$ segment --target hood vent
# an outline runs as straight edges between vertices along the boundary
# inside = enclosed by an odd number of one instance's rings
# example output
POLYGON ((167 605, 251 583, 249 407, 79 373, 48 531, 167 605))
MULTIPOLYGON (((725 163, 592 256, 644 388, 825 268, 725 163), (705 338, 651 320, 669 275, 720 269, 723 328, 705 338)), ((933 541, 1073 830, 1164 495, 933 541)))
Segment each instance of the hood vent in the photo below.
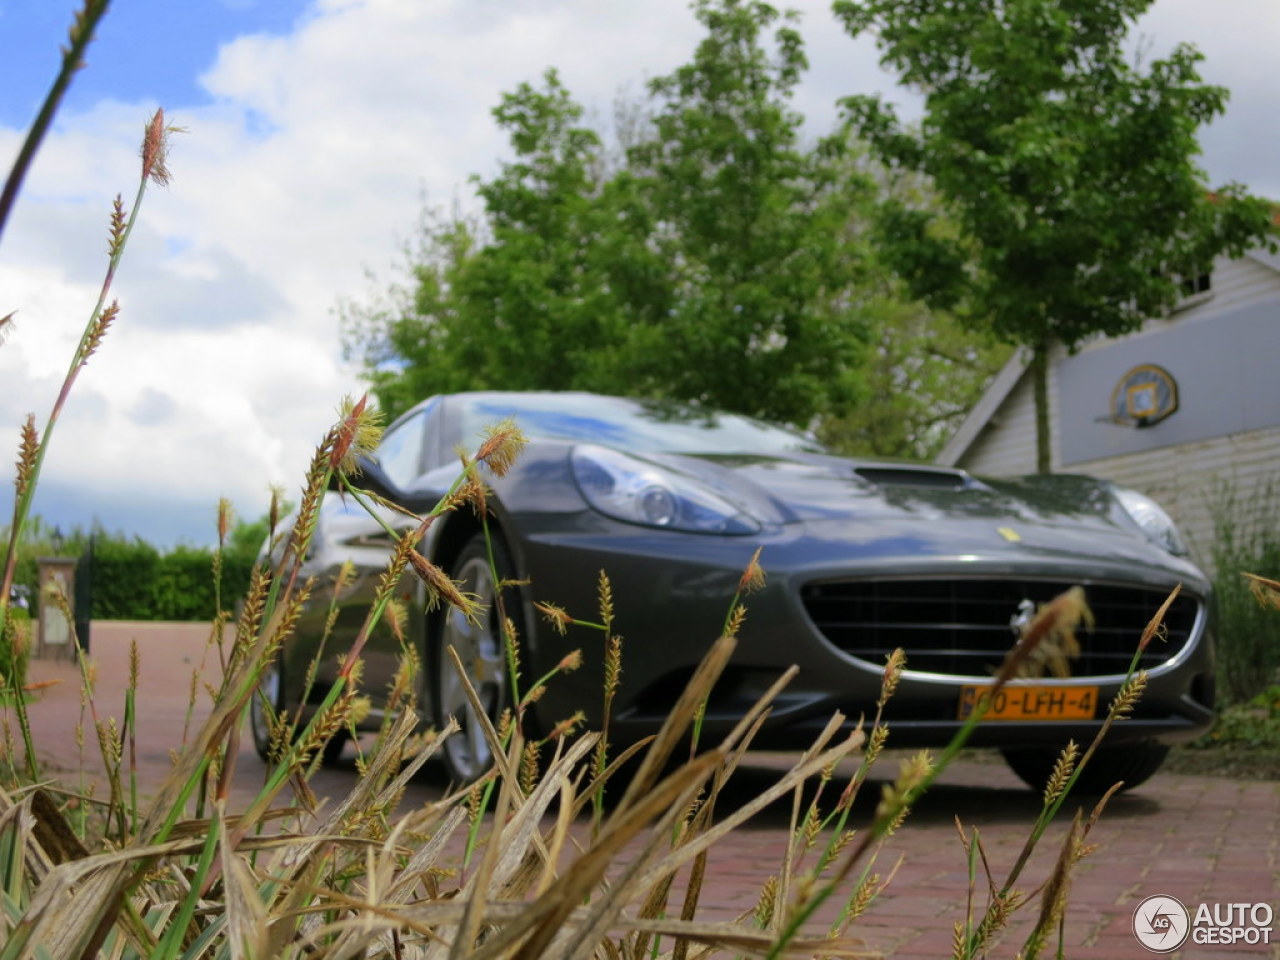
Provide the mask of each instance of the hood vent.
POLYGON ((863 479, 873 484, 881 486, 904 486, 959 490, 970 486, 970 480, 967 474, 961 471, 938 468, 903 466, 867 466, 857 468, 855 472, 863 479))

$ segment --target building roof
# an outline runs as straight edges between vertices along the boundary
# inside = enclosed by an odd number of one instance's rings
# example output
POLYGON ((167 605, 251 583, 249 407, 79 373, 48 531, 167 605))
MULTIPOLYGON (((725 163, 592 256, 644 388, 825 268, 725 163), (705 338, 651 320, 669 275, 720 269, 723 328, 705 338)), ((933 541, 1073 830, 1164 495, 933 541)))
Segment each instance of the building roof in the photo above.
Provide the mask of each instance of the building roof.
POLYGON ((1021 348, 1014 353, 988 386, 986 390, 936 457, 934 462, 946 466, 956 466, 994 416, 1004 401, 1022 379, 1030 364, 1032 356, 1030 349, 1021 348))

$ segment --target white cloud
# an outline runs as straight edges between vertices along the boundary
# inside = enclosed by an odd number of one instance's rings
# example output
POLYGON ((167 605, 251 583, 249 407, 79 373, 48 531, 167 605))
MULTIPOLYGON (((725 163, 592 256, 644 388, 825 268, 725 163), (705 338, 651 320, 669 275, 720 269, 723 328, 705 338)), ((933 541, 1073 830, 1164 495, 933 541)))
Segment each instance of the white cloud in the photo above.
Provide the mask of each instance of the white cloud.
MULTIPOLYGON (((66 487, 82 484, 135 501, 208 502, 231 495, 249 516, 264 504, 268 483, 295 484, 343 394, 361 390, 355 371, 342 366, 335 307, 340 298, 364 296, 366 267, 385 274, 417 219, 422 195, 442 206, 470 195, 469 174, 490 175, 507 149, 489 114, 501 95, 555 65, 574 96, 607 123, 617 94, 639 98, 645 80, 683 63, 700 32, 684 0, 626 3, 601 0, 321 0, 290 36, 243 36, 223 47, 214 63, 197 66, 210 104, 165 103, 168 120, 189 130, 172 141, 172 186, 150 189, 115 291, 123 306, 120 321, 82 376, 45 467, 50 480, 66 487)), ((45 145, 0 248, 0 314, 19 309, 19 328, 0 349, 0 443, 13 450, 21 413, 47 411, 93 301, 105 263, 107 217, 114 194, 133 200, 141 131, 155 104, 103 101, 84 113, 64 115, 45 145)), ((1208 133, 1212 179, 1234 177, 1280 198, 1269 56, 1280 37, 1280 6, 1256 0, 1160 0, 1145 26, 1159 42, 1183 37, 1203 43, 1206 78, 1236 88, 1231 114, 1208 133)), ((813 69, 796 102, 818 134, 830 126, 837 96, 879 90, 896 94, 869 41, 853 42, 840 31, 825 0, 804 0, 802 28, 813 69)), ((0 149, 15 150, 19 132, 0 129, 0 149)))

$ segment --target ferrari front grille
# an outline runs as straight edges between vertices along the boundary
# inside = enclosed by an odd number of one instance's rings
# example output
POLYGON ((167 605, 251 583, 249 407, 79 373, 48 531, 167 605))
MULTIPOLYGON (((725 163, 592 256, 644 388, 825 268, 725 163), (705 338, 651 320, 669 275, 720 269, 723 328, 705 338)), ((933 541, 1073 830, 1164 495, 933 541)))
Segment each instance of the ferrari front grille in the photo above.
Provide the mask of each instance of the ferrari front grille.
MULTIPOLYGON (((906 651, 906 669, 950 675, 985 677, 995 673, 1017 638, 1011 625, 1020 612, 1042 604, 1070 588, 1072 582, 1045 580, 916 578, 816 582, 803 587, 802 596, 807 613, 828 641, 849 654, 880 666, 896 647, 906 651)), ((1092 630, 1082 626, 1077 636, 1081 655, 1068 663, 1072 677, 1123 675, 1129 667, 1145 627, 1167 597, 1167 591, 1144 586, 1096 584, 1085 586, 1086 600, 1095 620, 1092 630)), ((1176 598, 1165 619, 1164 639, 1153 640, 1138 662, 1142 669, 1151 669, 1176 656, 1190 640, 1201 608, 1200 600, 1184 594, 1176 598)))

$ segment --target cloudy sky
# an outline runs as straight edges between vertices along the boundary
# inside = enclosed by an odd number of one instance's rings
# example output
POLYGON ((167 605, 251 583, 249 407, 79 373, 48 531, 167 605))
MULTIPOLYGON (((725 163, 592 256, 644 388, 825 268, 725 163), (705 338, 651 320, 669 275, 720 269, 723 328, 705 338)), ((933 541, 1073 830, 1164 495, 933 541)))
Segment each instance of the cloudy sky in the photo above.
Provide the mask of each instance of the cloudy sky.
MULTIPOLYGON (((470 174, 491 175, 506 147, 488 112, 503 93, 555 66, 574 95, 606 123, 616 97, 639 97, 645 81, 685 62, 700 32, 684 0, 115 0, 0 241, 0 316, 16 309, 16 328, 0 347, 0 442, 8 465, 16 457, 18 427, 28 411, 46 417, 101 282, 111 198, 134 195, 142 125, 157 106, 187 131, 172 142, 172 185, 150 191, 114 290, 122 305, 121 319, 82 376, 55 433, 35 509, 65 529, 94 522, 163 545, 210 542, 217 498, 228 496, 246 519, 262 513, 271 483, 295 491, 309 455, 344 395, 362 390, 357 371, 342 363, 336 307, 341 300, 364 301, 392 280, 423 205, 471 204, 470 174)), ((1188 39, 1204 52, 1203 76, 1234 91, 1228 113, 1205 132, 1203 162, 1212 183, 1235 181, 1280 199, 1280 138, 1275 50, 1280 47, 1280 4, 1274 0, 1158 0, 1139 28, 1154 55, 1188 39)), ((76 1, 0 0, 0 154, 7 168, 54 72, 76 1)), ((877 66, 874 47, 841 34, 825 0, 797 0, 812 67, 796 104, 817 134, 832 124, 836 97, 880 90, 910 109, 912 103, 877 66)), ((12 513, 12 483, 4 480, 0 517, 12 513)))

